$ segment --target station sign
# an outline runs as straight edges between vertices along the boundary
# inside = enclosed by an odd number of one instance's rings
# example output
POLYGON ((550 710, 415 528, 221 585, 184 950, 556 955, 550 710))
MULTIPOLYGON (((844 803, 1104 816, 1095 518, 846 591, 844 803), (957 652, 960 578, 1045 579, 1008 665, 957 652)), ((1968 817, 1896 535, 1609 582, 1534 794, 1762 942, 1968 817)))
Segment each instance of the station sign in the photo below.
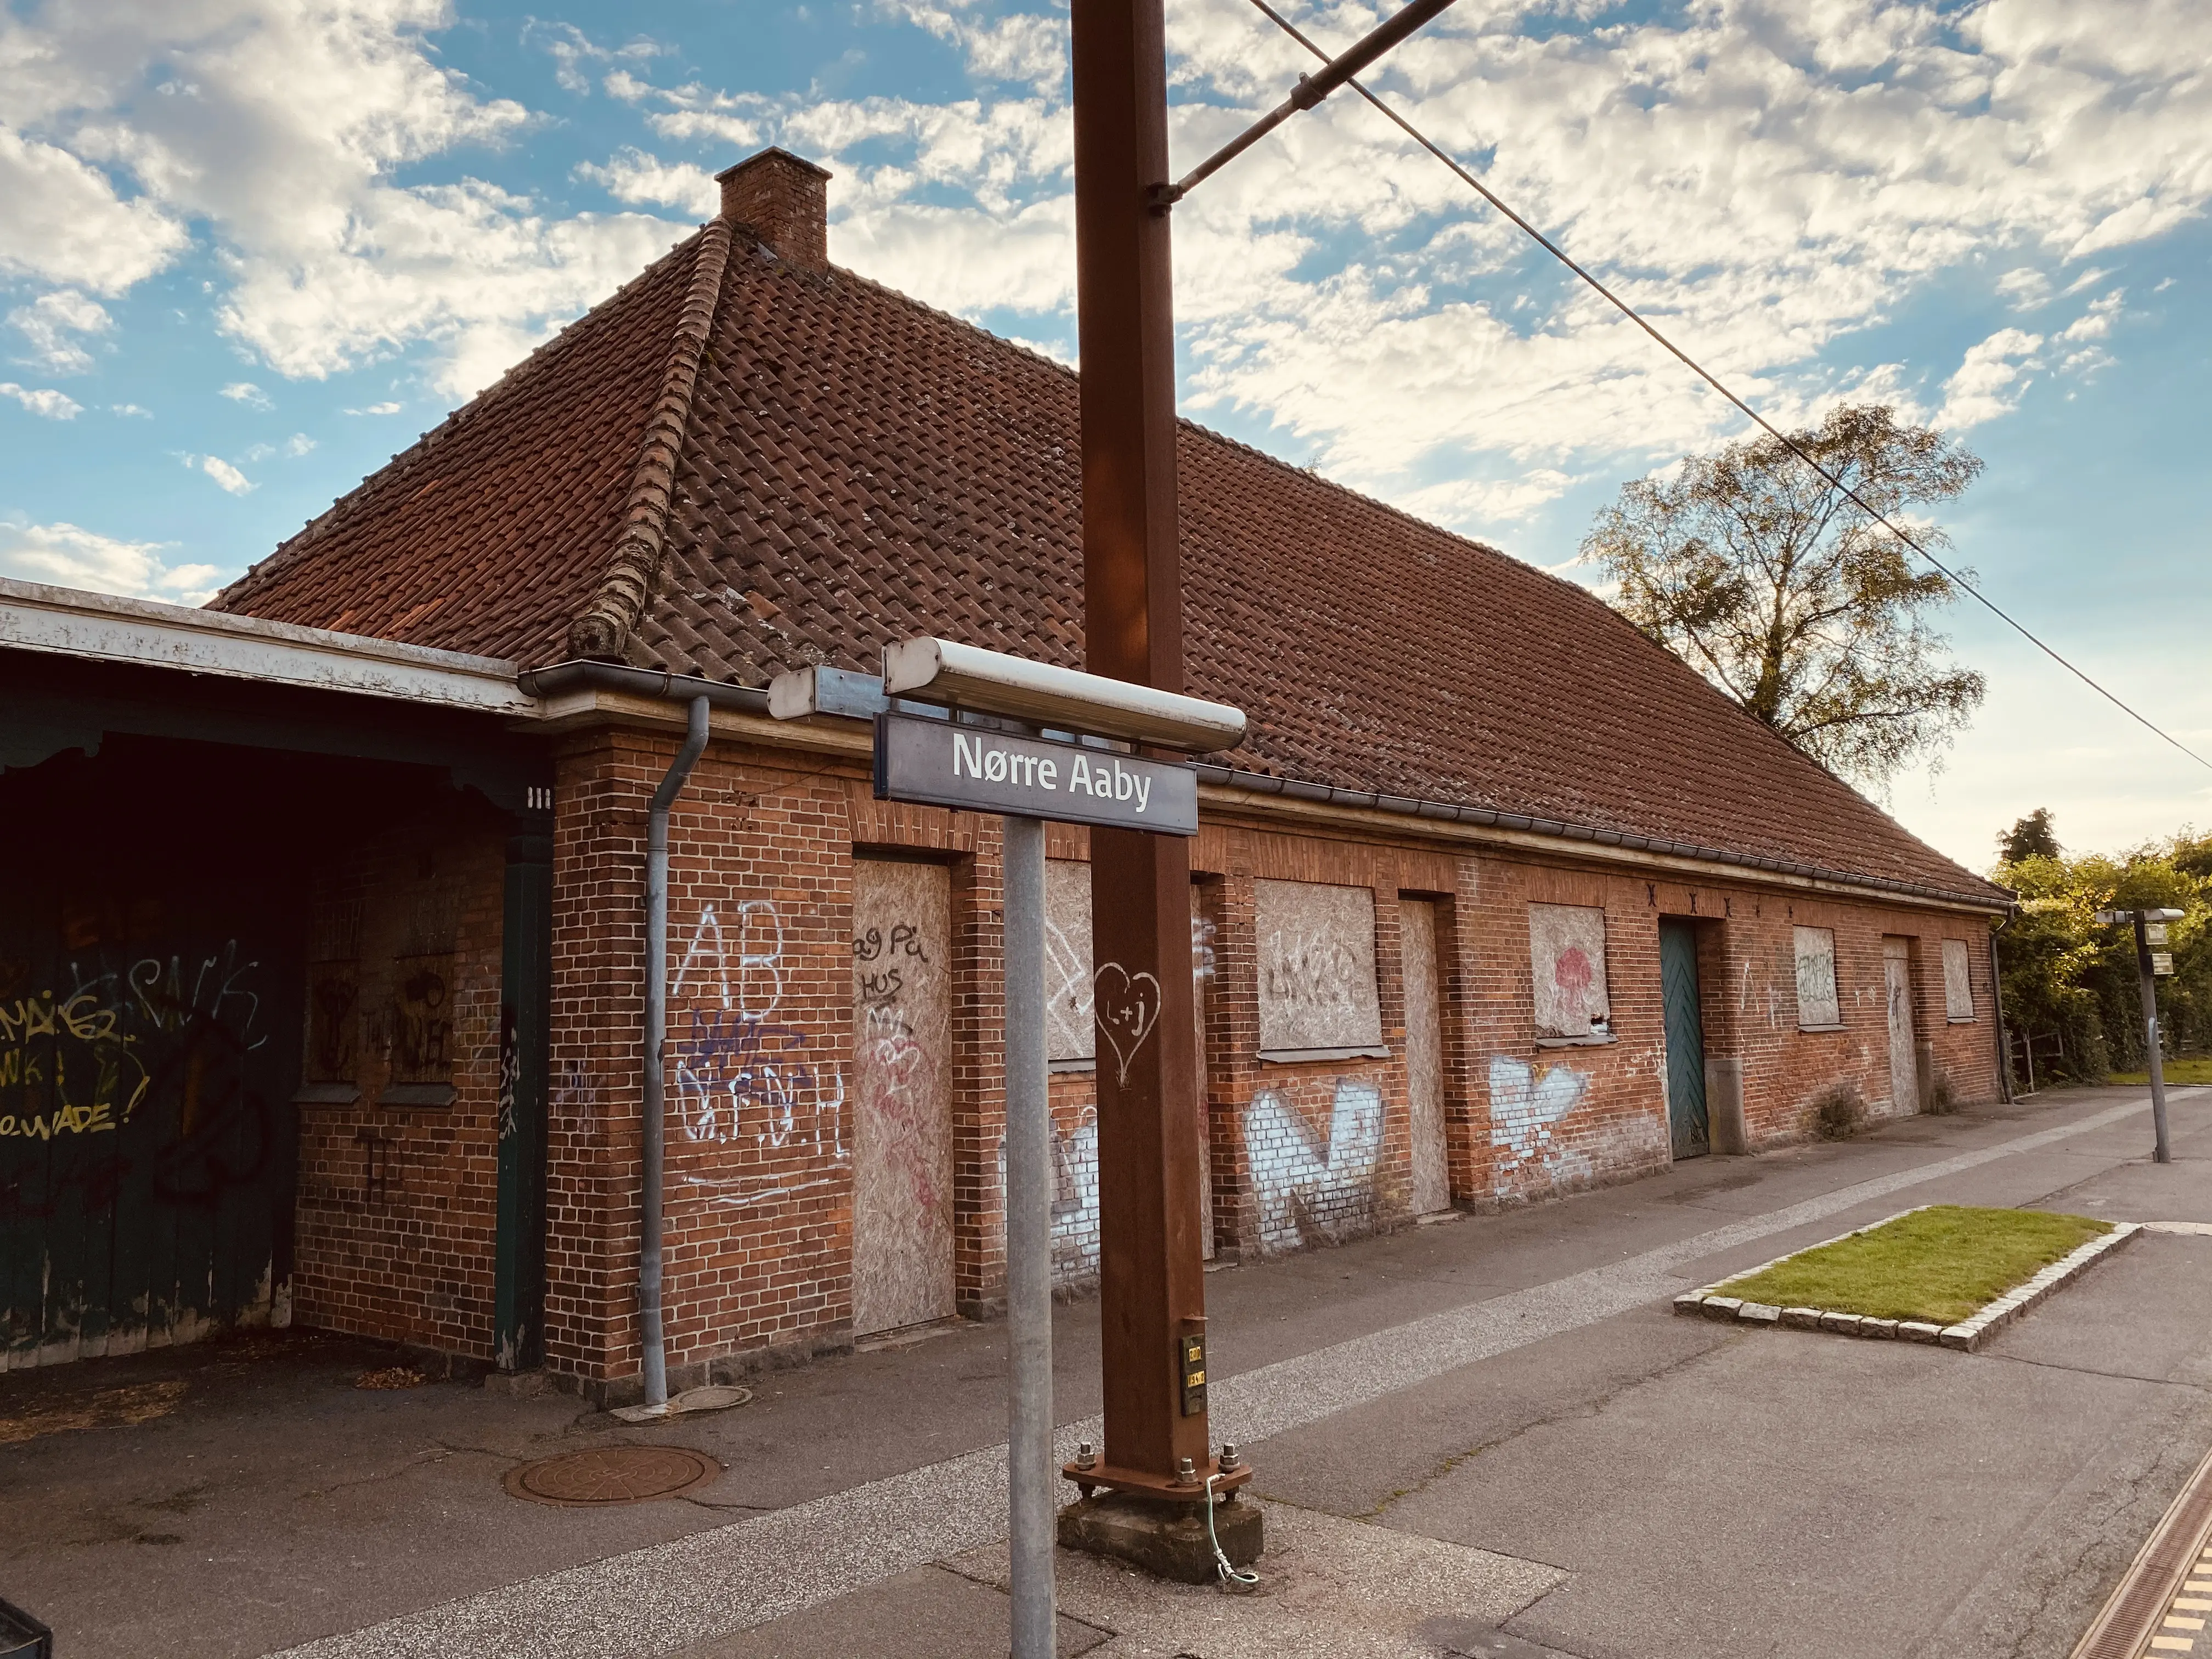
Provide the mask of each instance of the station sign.
POLYGON ((2172 955, 2168 951, 2160 951, 2150 952, 2152 969, 2154 975, 2169 976, 2174 973, 2172 955))
POLYGON ((1097 826, 1192 836, 1198 829, 1196 778, 1191 768, 1147 760, 1109 749, 1007 733, 947 720, 884 712, 875 718, 874 791, 877 798, 1097 826))

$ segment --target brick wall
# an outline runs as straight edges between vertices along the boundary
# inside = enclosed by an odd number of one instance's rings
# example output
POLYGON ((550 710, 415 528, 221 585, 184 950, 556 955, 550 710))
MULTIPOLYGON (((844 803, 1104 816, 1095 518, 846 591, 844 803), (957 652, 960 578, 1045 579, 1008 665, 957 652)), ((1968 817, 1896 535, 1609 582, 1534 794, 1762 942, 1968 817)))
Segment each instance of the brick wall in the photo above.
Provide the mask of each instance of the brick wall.
POLYGON ((319 1034, 310 1009, 309 1071, 330 1089, 358 1088, 357 1100, 301 1105, 294 1320, 487 1360, 492 1352, 504 826, 460 806, 438 811, 343 854, 317 873, 311 903, 309 981, 325 997, 319 1034), (455 1095, 450 1106, 392 1103, 395 1079, 448 1076, 455 1095))
MULTIPOLYGON (((1205 988, 1206 1121, 1215 1243, 1264 1255, 1404 1224, 1410 1219, 1411 1155, 1399 897, 1436 901, 1447 1160, 1455 1203, 1514 1204, 1664 1168, 1669 1162, 1657 923, 1675 915, 1698 921, 1707 1054, 1742 1060, 1748 1131, 1759 1146, 1803 1138, 1813 1095, 1848 1079, 1878 1109, 1889 1095, 1882 937, 1911 939, 1915 1017, 1932 1060, 1968 1101, 1996 1093, 1984 925, 1977 919, 1741 886, 1698 888, 1558 860, 1438 848, 1415 839, 1210 821, 1193 845, 1194 914, 1212 968, 1205 988), (1365 886, 1375 896, 1375 957, 1384 1055, 1279 1062, 1261 1060, 1256 884, 1276 879, 1365 886), (1566 1048, 1538 1042, 1529 942, 1532 902, 1601 908, 1613 1041, 1566 1048), (1834 929, 1844 1030, 1798 1030, 1792 927, 1834 929), (1944 1014, 1939 939, 1970 939, 1977 1021, 1954 1025, 1944 1014)), ((718 741, 702 762, 673 817, 665 1302, 670 1371, 676 1385, 850 1341, 854 1311, 854 849, 943 863, 951 878, 951 1054, 929 1058, 951 1080, 954 1305, 974 1316, 1003 1299, 1000 886, 996 820, 874 801, 859 762, 718 741)), ((604 729, 570 737, 558 763, 548 1216, 548 1360, 605 1398, 635 1391, 644 823, 647 800, 675 749, 674 736, 604 729)), ((1090 1072, 1056 1073, 1050 1091, 1059 1155, 1054 1243, 1060 1277, 1079 1281, 1097 1271, 1095 1091, 1090 1072)), ((487 1000, 476 1043, 491 1064, 497 941, 485 935, 487 1000)), ((489 1126, 480 1155, 452 1144, 456 1199, 472 1158, 489 1179, 489 1126)), ((1051 858, 1086 857, 1081 830, 1054 830, 1051 858)), ((481 1345, 480 1316, 453 1341, 481 1345)))

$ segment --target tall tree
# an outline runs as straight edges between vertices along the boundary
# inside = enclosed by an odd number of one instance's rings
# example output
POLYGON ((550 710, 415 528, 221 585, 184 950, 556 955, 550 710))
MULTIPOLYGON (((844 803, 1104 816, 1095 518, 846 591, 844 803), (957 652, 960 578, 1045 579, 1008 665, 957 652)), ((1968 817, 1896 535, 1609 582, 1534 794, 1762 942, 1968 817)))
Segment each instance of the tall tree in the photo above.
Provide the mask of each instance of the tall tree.
MULTIPOLYGON (((1619 584, 1616 606, 1648 635, 1674 651, 1776 732, 1837 773, 1880 790, 1899 769, 1945 746, 1966 723, 1985 691, 1982 675, 1956 665, 1929 618, 1956 595, 1954 585, 1774 438, 1763 437, 1685 460, 1673 477, 1633 480, 1600 516, 1582 551, 1619 584)), ((1893 518, 1960 496, 1983 465, 1963 447, 1928 428, 1899 424, 1887 406, 1840 406, 1795 441, 1869 503, 1893 518)), ((1915 517, 1912 533, 1930 549, 1949 544, 1941 528, 1915 517)))
POLYGON ((2062 849, 2057 841, 2049 808, 2039 808, 2017 820, 2009 831, 2001 833, 1997 838, 2003 863, 2014 866, 2031 857, 2059 858, 2062 849))

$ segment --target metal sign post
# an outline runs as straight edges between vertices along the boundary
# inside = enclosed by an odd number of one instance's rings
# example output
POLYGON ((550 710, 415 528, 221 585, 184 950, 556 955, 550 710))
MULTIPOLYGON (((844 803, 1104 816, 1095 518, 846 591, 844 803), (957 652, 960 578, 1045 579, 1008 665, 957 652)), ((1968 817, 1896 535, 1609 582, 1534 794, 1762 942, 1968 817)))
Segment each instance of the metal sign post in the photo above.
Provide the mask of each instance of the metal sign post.
POLYGON ((1052 1340, 1051 1204, 1054 1195, 1044 976, 1045 841, 1042 820, 1012 813, 1003 817, 1006 1194, 1006 1238, 1010 1360, 1008 1480, 1012 1653, 1014 1659, 1048 1659, 1055 1653, 1052 1340))
POLYGON ((1188 767, 1142 758, 1106 739, 1197 751, 1228 747, 1242 738, 1244 718, 1237 709, 927 637, 887 648, 883 680, 817 667, 781 675, 770 688, 770 711, 779 718, 871 714, 875 720, 874 782, 877 797, 1001 814, 1005 975, 1006 1213, 1010 1370, 1008 1492, 1013 1659, 1050 1659, 1055 1650, 1053 1560, 1055 1531, 1051 1312, 1051 1207, 1053 1198, 1045 986, 1044 822, 1080 823, 1144 843, 1168 841, 1178 848, 1198 829, 1195 776, 1188 767), (1097 734, 1091 741, 1061 740, 1007 728, 1009 719, 1097 734), (988 725, 959 719, 962 710, 999 717, 988 725), (944 707, 944 712, 894 706, 893 700, 944 707))
POLYGON ((2162 935, 2165 923, 2182 919, 2185 912, 2172 908, 2100 911, 2094 919, 2103 925, 2133 924, 2154 1126, 2154 1162, 2162 1164, 2171 1163, 2166 1090, 2162 1065, 2162 1047, 2155 988, 2156 969, 2151 949, 2150 928, 2155 927, 2162 935))

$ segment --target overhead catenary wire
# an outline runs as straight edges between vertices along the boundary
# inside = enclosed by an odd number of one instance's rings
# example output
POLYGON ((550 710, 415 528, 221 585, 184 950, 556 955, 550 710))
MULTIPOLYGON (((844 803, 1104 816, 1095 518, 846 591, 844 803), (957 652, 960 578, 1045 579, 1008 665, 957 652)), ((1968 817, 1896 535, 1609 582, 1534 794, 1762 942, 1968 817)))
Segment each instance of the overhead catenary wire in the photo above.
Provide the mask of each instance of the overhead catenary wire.
MULTIPOLYGON (((2174 737, 2077 666, 1929 551, 1926 546, 1870 502, 1679 347, 1557 244, 1503 200, 1478 177, 1354 76, 1344 82, 1510 222, 1744 415, 1952 582, 2061 667, 2149 732, 2210 771, 2212 762, 2174 737)), ((1330 56, 1266 0, 1250 0, 1254 6, 1301 46, 1327 64, 1330 56)))

